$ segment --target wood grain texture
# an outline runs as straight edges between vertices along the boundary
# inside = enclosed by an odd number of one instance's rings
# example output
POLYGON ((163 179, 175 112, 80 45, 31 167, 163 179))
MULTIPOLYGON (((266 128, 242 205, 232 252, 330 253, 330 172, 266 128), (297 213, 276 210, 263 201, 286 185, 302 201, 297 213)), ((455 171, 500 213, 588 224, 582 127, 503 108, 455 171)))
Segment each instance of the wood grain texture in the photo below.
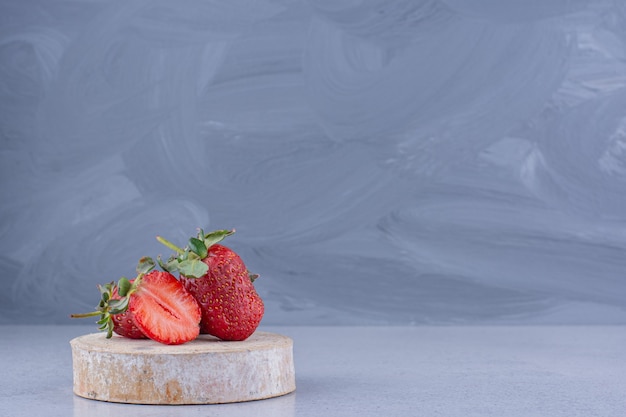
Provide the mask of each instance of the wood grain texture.
POLYGON ((73 367, 74 393, 79 396, 102 401, 142 404, 209 404, 238 402, 271 398, 295 391, 295 373, 293 359, 293 342, 289 337, 267 332, 257 332, 245 341, 237 342, 225 342, 208 335, 201 335, 198 339, 182 345, 170 346, 147 340, 134 340, 115 336, 108 340, 103 333, 88 334, 71 340, 73 367))

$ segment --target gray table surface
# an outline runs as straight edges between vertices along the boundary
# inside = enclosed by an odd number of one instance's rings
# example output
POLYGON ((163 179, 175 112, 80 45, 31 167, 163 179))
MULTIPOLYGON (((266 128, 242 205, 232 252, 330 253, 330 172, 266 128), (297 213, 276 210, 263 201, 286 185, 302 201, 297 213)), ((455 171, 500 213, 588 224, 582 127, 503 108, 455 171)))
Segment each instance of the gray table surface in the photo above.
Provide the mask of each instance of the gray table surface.
POLYGON ((72 368, 69 342, 72 338, 95 331, 95 326, 22 326, 0 325, 0 357, 2 373, 0 380, 0 416, 10 417, 65 416, 81 417, 120 416, 146 417, 177 416, 495 416, 503 417, 526 416, 626 416, 626 326, 593 326, 389 327, 262 327, 262 329, 293 337, 297 385, 296 392, 282 397, 246 403, 192 406, 154 406, 107 403, 76 397, 72 392, 72 368))

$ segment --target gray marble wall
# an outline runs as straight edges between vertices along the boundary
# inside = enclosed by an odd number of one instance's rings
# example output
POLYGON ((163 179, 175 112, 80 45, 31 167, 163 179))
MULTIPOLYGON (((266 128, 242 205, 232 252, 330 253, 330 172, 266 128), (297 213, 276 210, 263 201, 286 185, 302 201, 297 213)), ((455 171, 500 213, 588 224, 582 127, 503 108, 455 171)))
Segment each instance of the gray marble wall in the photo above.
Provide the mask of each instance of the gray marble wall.
POLYGON ((256 286, 267 304, 265 324, 626 323, 626 2, 619 0, 119 0, 3 0, 0 4, 0 268, 0 323, 69 323, 68 313, 90 310, 98 300, 97 284, 132 275, 138 257, 170 253, 154 239, 159 233, 181 244, 198 229, 237 228, 228 243, 240 252, 250 269, 261 274, 256 286))

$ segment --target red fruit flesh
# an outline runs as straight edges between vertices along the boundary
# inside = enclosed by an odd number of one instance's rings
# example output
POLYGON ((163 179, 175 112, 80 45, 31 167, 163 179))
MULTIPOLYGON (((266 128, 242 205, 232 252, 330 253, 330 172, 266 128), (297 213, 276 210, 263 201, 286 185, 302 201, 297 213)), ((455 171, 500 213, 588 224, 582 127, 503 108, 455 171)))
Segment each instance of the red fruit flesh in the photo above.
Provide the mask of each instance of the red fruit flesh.
POLYGON ((218 244, 212 244, 208 250, 208 256, 202 260, 209 268, 207 274, 200 278, 179 277, 185 287, 195 298, 200 306, 202 313, 201 332, 213 335, 223 340, 237 341, 247 339, 257 328, 264 314, 264 304, 254 287, 249 277, 248 271, 240 257, 233 250, 218 244))
POLYGON ((170 273, 158 271, 152 271, 141 278, 140 283, 130 297, 129 306, 129 311, 133 316, 135 326, 151 339, 164 344, 183 344, 196 338, 199 333, 199 324, 201 317, 201 312, 197 302, 185 289, 181 283, 170 273))
MULTIPOLYGON (((119 335, 127 338, 136 339, 144 339, 148 337, 140 330, 136 326, 134 322, 134 316, 131 312, 127 310, 126 312, 110 316, 114 324, 114 332, 119 335)), ((111 299, 119 299, 121 298, 118 293, 117 286, 113 291, 111 299)), ((134 280, 130 280, 131 284, 135 281, 134 280)))

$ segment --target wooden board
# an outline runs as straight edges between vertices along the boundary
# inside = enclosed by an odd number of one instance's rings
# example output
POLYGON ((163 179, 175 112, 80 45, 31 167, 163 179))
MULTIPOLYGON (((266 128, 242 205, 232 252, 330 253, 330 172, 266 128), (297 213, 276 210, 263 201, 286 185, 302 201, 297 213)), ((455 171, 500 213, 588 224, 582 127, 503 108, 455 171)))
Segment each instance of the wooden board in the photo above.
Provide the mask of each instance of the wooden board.
POLYGON ((112 402, 146 404, 204 404, 237 402, 264 399, 286 394, 295 390, 295 373, 293 359, 293 341, 288 337, 279 334, 257 331, 245 341, 233 342, 222 341, 209 335, 200 335, 198 339, 182 345, 173 346, 165 345, 146 339, 136 340, 115 336, 107 340, 104 333, 89 334, 71 340, 73 363, 73 390, 76 395, 87 398, 112 402))

